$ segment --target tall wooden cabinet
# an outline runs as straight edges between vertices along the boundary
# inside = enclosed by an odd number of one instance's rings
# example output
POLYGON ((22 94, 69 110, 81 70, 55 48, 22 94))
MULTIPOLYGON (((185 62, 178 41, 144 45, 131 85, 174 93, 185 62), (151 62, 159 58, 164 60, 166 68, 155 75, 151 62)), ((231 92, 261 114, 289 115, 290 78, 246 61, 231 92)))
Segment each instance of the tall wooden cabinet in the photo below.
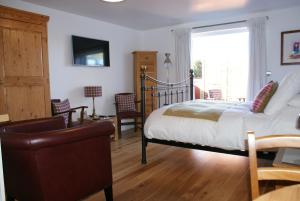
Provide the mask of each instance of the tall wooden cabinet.
POLYGON ((48 58, 47 31, 47 24, 49 17, 2 6, 0 6, 0 114, 8 113, 12 121, 30 119, 50 116, 50 98, 49 81, 48 58))
MULTIPOLYGON (((157 52, 155 51, 135 51, 134 53, 133 51, 134 61, 134 79, 135 93, 137 97, 137 100, 141 100, 141 83, 140 79, 141 71, 141 66, 145 65, 147 67, 146 74, 154 78, 157 78, 157 52)), ((147 91, 145 95, 146 95, 146 106, 145 111, 147 117, 151 112, 152 110, 151 99, 151 92, 147 91)), ((145 85, 149 87, 154 86, 153 83, 146 81, 145 85)), ((157 103, 158 102, 154 101, 154 109, 158 108, 157 107, 157 103)))

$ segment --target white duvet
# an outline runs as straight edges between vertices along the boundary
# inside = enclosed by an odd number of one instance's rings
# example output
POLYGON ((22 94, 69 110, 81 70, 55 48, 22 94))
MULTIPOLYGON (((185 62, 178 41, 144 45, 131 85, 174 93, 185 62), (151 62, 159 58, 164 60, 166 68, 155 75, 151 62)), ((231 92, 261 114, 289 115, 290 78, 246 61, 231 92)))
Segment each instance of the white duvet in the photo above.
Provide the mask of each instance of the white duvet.
MULTIPOLYGON (((226 103, 228 107, 221 116, 218 122, 200 119, 169 116, 163 115, 164 111, 171 106, 166 106, 152 112, 146 121, 144 129, 146 137, 150 139, 154 138, 162 140, 169 140, 208 146, 231 150, 245 150, 245 139, 247 139, 247 130, 255 131, 257 136, 260 136, 274 134, 300 134, 300 130, 296 130, 296 120, 300 112, 300 108, 296 108, 287 106, 278 113, 271 115, 266 115, 262 113, 255 114, 251 112, 249 104, 243 103, 226 103)), ((193 102, 199 102, 201 105, 201 101, 197 100, 193 102)))

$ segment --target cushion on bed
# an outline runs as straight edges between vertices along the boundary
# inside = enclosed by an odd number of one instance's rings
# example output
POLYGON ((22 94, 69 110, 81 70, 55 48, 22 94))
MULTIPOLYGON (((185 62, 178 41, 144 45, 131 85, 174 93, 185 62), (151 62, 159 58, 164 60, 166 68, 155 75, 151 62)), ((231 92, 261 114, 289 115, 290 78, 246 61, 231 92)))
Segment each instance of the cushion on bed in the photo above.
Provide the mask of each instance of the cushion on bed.
POLYGON ((289 106, 295 107, 299 107, 300 109, 300 94, 298 94, 294 96, 288 103, 289 106))
POLYGON ((252 106, 251 111, 255 113, 262 113, 264 110, 269 101, 276 91, 278 87, 278 83, 276 82, 271 81, 261 89, 261 90, 258 94, 253 102, 252 106))
POLYGON ((264 113, 268 115, 272 115, 278 112, 286 106, 288 105, 289 100, 295 96, 296 94, 300 93, 300 70, 294 71, 286 75, 281 82, 280 82, 277 90, 267 105, 264 111, 264 113))

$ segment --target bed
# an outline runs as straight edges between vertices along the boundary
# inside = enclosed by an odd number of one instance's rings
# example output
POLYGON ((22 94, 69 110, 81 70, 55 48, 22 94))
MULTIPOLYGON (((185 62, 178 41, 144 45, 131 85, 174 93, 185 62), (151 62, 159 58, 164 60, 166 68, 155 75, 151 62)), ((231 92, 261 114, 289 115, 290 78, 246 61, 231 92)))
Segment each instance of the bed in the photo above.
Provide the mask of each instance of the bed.
MULTIPOLYGON (((281 82, 276 92, 270 101, 264 113, 252 113, 250 110, 251 103, 239 102, 208 101, 200 100, 193 100, 193 72, 191 71, 189 78, 183 82, 175 83, 165 83, 154 79, 150 77, 143 71, 141 78, 142 105, 141 110, 143 114, 142 121, 142 163, 147 164, 146 151, 147 143, 156 143, 182 147, 196 149, 247 156, 248 154, 246 144, 247 131, 254 131, 258 137, 270 134, 300 134, 300 130, 296 129, 296 124, 297 118, 300 112, 300 90, 299 71, 298 75, 294 73, 287 76, 281 82), (217 120, 212 120, 200 118, 195 118, 167 115, 167 111, 177 107, 187 106, 200 106, 204 104, 213 105, 222 105, 222 111, 217 120), (151 96, 156 97, 159 99, 166 100, 165 96, 171 95, 171 103, 166 103, 162 104, 158 101, 161 107, 155 110, 147 117, 145 115, 145 91, 151 90, 151 96), (158 83, 158 87, 152 87, 146 88, 144 84, 146 80, 158 83), (183 97, 189 97, 190 100, 179 103, 173 103, 172 99, 179 100, 183 100, 183 97), (181 98, 178 98, 178 89, 183 88, 181 91, 181 98), (293 104, 289 105, 288 102, 296 96, 293 104), (177 92, 171 92, 174 88, 177 92), (188 95, 182 95, 184 91, 188 95), (165 92, 158 92, 165 89, 165 92), (173 97, 175 93, 177 97, 173 97)), ((271 157, 268 154, 266 158, 271 157)), ((264 157, 262 152, 261 156, 264 157)))

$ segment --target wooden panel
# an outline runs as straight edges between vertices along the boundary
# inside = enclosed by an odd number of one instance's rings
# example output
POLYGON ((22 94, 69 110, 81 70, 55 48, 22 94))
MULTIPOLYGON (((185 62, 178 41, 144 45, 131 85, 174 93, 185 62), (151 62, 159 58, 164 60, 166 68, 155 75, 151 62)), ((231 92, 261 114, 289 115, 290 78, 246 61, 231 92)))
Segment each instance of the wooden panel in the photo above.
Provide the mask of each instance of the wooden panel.
POLYGON ((3 29, 4 53, 4 68, 6 76, 43 76, 42 51, 42 44, 41 33, 17 30, 3 29))
POLYGON ((7 98, 6 96, 7 101, 8 109, 10 113, 11 120, 14 121, 21 120, 38 118, 46 116, 45 115, 45 106, 44 95, 44 91, 43 87, 39 86, 34 86, 32 87, 7 87, 6 90, 7 98))
POLYGON ((4 97, 0 99, 0 112, 5 113, 9 113, 12 121, 36 118, 51 116, 50 101, 49 75, 48 62, 47 26, 48 17, 21 11, 0 6, 0 96, 4 97))
POLYGON ((29 12, 16 9, 3 6, 0 5, 0 18, 2 18, 16 20, 24 22, 27 22, 35 24, 44 24, 44 25, 48 22, 49 18, 48 16, 37 14, 29 12))
POLYGON ((3 29, 0 27, 0 114, 2 114, 7 113, 6 104, 5 94, 4 85, 4 71, 3 54, 3 48, 2 49, 1 47, 3 47, 3 29))

